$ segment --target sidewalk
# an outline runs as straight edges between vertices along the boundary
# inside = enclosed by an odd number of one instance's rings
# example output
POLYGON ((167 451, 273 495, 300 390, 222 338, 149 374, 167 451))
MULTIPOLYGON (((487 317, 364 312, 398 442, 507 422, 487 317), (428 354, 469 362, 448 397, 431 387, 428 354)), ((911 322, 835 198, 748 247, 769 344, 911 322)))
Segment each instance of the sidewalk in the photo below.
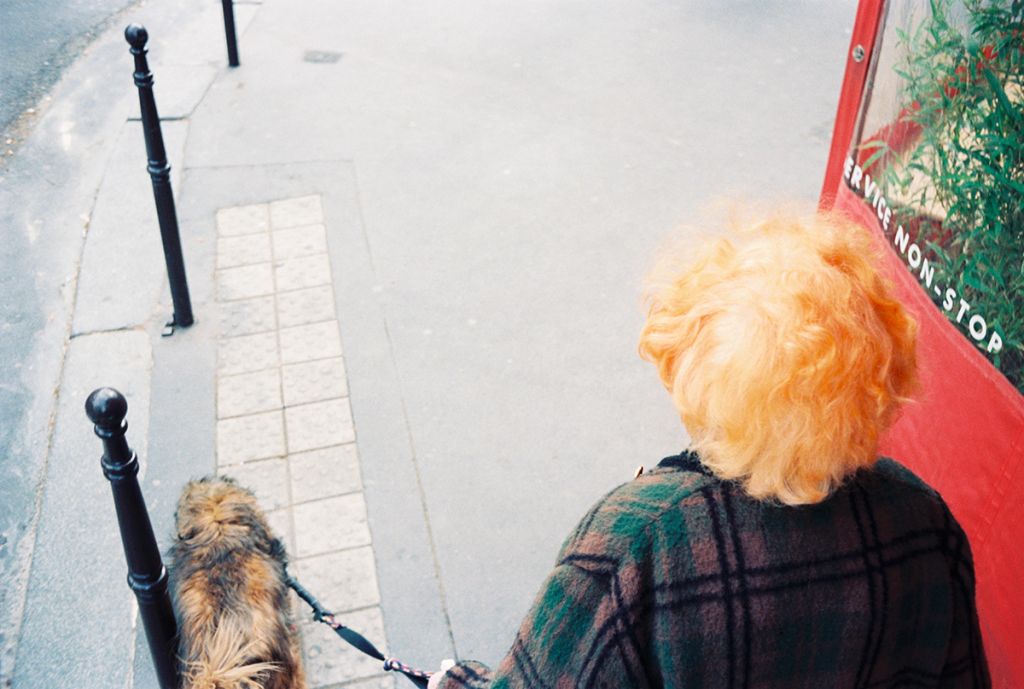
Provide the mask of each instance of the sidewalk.
MULTIPOLYGON (((298 576, 351 626, 406 662, 432 669, 444 656, 499 661, 570 527, 600 495, 681 446, 683 434, 653 374, 635 355, 642 277, 662 241, 715 199, 726 195, 814 202, 821 179, 855 3, 721 9, 718 4, 453 2, 440 6, 318 0, 271 0, 237 5, 241 67, 226 68, 219 5, 189 0, 143 6, 127 12, 66 75, 31 137, 0 181, 0 212, 31 277, 12 287, 12 298, 40 304, 19 327, 29 334, 9 378, 25 389, 9 455, 0 468, 4 526, 1 677, 15 686, 155 686, 128 589, 109 494, 82 404, 91 388, 112 384, 129 397, 129 441, 144 460, 144 489, 162 546, 171 532, 173 504, 186 479, 214 472, 231 474, 254 489, 285 539, 298 576), (122 24, 144 22, 174 180, 196 325, 161 339, 160 328, 171 312, 145 159, 122 24)), ((395 680, 342 646, 324 627, 301 624, 311 687, 390 688, 395 680)), ((710 228, 676 231, 689 240, 710 228)))

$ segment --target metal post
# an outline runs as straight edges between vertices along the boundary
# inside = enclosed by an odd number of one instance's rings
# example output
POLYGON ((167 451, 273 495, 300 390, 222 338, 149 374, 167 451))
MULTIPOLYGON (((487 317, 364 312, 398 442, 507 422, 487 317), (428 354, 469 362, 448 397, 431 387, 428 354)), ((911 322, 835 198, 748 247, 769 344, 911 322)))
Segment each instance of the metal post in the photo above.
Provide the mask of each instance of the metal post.
POLYGON ((229 65, 231 67, 235 67, 239 66, 239 60, 233 6, 233 0, 222 0, 222 4, 229 65))
POLYGON ((144 27, 130 24, 125 30, 125 38, 131 46, 130 52, 134 57, 135 64, 134 81, 139 91, 140 109, 148 160, 148 171, 151 177, 174 310, 173 320, 168 326, 186 327, 192 325, 194 321, 187 282, 170 176, 170 167, 168 163, 153 91, 153 77, 149 69, 145 46, 148 40, 148 33, 144 27))
POLYGON ((130 449, 125 438, 127 403, 123 395, 113 388, 100 388, 90 394, 85 404, 86 413, 95 426, 95 434, 102 439, 104 450, 101 462, 104 475, 110 481, 124 550, 128 566, 128 583, 137 598, 140 613, 161 689, 178 689, 177 628, 168 592, 168 581, 137 477, 139 466, 137 455, 130 449))

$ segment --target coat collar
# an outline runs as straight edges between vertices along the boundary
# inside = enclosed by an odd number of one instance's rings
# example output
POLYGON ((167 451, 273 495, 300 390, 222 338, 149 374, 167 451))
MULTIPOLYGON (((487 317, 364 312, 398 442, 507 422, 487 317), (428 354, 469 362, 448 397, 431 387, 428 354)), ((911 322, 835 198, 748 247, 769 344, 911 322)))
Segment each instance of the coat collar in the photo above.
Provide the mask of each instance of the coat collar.
POLYGON ((685 450, 678 455, 667 457, 659 462, 658 467, 694 472, 702 474, 706 476, 713 477, 713 473, 702 463, 697 453, 689 450, 685 450))

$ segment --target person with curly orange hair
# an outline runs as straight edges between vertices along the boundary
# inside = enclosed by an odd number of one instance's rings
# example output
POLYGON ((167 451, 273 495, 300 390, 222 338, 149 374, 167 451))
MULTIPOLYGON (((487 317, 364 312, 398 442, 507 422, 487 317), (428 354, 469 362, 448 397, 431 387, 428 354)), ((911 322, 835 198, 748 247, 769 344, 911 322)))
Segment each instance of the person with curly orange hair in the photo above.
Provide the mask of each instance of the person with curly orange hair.
POLYGON ((914 392, 916 381, 916 324, 892 294, 868 234, 835 216, 817 215, 807 220, 781 215, 712 241, 681 265, 668 261, 655 273, 639 350, 655 366, 692 440, 691 448, 611 492, 594 506, 571 533, 508 655, 494 671, 475 661, 457 662, 431 678, 431 687, 537 689, 597 688, 816 689, 903 687, 991 687, 975 610, 973 562, 965 535, 939 495, 896 461, 877 457, 878 439, 914 392))

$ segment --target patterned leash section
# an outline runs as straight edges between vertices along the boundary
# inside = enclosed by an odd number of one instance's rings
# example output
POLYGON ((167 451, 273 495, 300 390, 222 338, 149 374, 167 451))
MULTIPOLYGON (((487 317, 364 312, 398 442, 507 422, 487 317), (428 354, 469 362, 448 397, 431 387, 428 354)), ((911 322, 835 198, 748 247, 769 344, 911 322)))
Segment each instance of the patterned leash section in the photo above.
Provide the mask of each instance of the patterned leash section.
POLYGON ((415 683, 420 686, 426 687, 429 680, 432 674, 409 666, 402 663, 395 658, 390 658, 384 661, 384 666, 385 670, 400 672, 410 678, 415 683))
POLYGON ((338 621, 332 613, 324 608, 317 598, 288 574, 287 579, 288 586, 294 590, 298 596, 308 604, 313 611, 314 620, 329 626, 345 641, 358 650, 367 655, 383 662, 383 666, 386 671, 395 671, 404 675, 417 686, 426 689, 431 673, 408 666, 402 663, 395 658, 387 658, 378 650, 376 646, 359 633, 338 621))

